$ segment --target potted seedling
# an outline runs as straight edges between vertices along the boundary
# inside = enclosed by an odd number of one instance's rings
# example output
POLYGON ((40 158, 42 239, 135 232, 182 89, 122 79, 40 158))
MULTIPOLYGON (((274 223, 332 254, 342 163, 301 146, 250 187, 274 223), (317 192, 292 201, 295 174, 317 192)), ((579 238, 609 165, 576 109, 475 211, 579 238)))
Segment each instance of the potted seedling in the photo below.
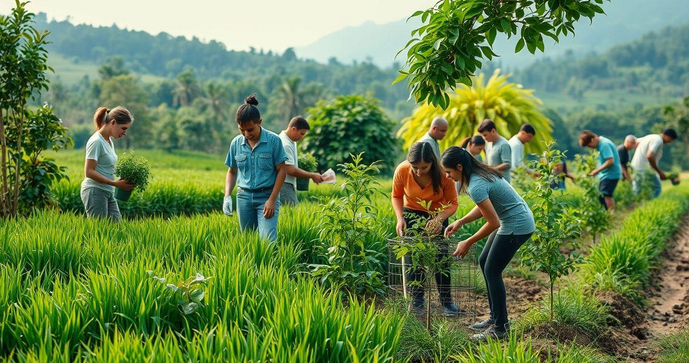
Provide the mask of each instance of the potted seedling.
POLYGON ((116 189, 115 198, 122 201, 126 201, 130 198, 131 194, 134 190, 144 191, 149 183, 150 171, 150 167, 148 161, 142 157, 137 157, 131 152, 126 152, 119 158, 115 168, 115 173, 119 178, 127 180, 129 183, 134 185, 133 189, 128 191, 118 188, 116 189))
POLYGON ((680 182, 679 175, 680 174, 676 172, 673 172, 666 174, 666 178, 671 181, 672 185, 678 185, 680 182))
MULTIPOLYGON (((298 167, 303 170, 309 172, 316 172, 318 164, 316 158, 310 153, 303 153, 298 158, 298 167)), ((309 188, 310 178, 297 178, 297 187, 296 185, 298 191, 308 191, 309 188)))

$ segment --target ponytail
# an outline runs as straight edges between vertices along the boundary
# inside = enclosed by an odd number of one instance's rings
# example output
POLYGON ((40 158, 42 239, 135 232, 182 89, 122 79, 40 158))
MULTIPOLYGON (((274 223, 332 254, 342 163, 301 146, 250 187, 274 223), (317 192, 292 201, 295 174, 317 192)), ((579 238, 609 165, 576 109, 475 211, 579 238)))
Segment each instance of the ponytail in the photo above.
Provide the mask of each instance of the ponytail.
POLYGON ((101 107, 97 109, 94 115, 94 123, 96 130, 100 130, 103 126, 113 120, 115 120, 117 124, 128 124, 134 121, 132 114, 125 107, 118 106, 110 110, 105 107, 101 107))
POLYGON ((467 137, 461 142, 460 146, 465 149, 467 149, 469 145, 472 140, 472 137, 467 137))
POLYGON ((100 130, 106 122, 107 112, 108 114, 108 109, 104 107, 99 107, 96 111, 93 119, 96 130, 100 130))
POLYGON ((502 173, 495 169, 480 162, 472 156, 463 148, 452 146, 445 151, 442 156, 442 164, 445 168, 456 169, 458 165, 462 165, 462 179, 460 182, 460 191, 465 192, 472 174, 476 174, 487 181, 492 182, 496 180, 496 178, 502 178, 502 173))

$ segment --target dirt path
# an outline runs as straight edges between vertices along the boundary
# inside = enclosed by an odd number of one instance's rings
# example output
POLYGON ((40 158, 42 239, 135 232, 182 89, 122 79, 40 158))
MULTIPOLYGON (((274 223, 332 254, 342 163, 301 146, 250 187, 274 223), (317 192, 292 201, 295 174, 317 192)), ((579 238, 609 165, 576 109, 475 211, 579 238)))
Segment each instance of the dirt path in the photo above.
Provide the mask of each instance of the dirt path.
POLYGON ((646 309, 647 320, 645 324, 649 331, 651 336, 655 338, 674 333, 689 326, 689 213, 683 217, 682 224, 674 236, 670 246, 662 256, 664 261, 657 275, 653 280, 652 288, 649 298, 650 303, 646 309))

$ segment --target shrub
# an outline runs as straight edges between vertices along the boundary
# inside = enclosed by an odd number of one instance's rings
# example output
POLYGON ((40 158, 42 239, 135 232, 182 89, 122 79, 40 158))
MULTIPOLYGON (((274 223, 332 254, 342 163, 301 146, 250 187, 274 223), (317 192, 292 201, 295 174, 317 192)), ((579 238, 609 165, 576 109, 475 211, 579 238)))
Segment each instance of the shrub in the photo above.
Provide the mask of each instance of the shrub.
POLYGON ((611 225, 611 220, 610 215, 601 204, 599 200, 601 195, 599 189, 599 182, 597 178, 589 176, 589 173, 596 168, 598 151, 595 151, 588 156, 576 155, 577 169, 579 173, 578 178, 578 186, 583 189, 584 193, 580 202, 580 210, 584 228, 593 238, 593 243, 596 243, 597 237, 601 232, 608 230, 611 225))
POLYGON ((360 95, 340 96, 331 101, 322 100, 317 103, 315 107, 307 109, 311 130, 307 136, 301 144, 302 149, 313 153, 322 169, 345 163, 350 159, 350 153, 363 153, 363 163, 368 164, 381 160, 378 167, 387 173, 392 172, 399 148, 397 139, 394 134, 395 123, 388 118, 379 105, 379 101, 373 98, 360 95))
POLYGON ((562 152, 553 149, 553 144, 549 143, 541 161, 531 163, 533 168, 540 175, 534 182, 531 189, 526 193, 526 197, 532 202, 531 208, 533 212, 536 228, 532 238, 532 242, 525 244, 522 254, 522 263, 540 272, 546 273, 549 277, 551 312, 551 321, 553 317, 553 295, 555 282, 575 269, 576 263, 580 260, 580 256, 575 252, 563 253, 563 249, 574 251, 578 246, 576 238, 581 229, 578 213, 564 202, 560 197, 563 193, 553 190, 550 186, 556 177, 553 173, 553 166, 559 163, 563 156, 562 152))
POLYGON ((126 152, 123 156, 119 157, 115 169, 115 174, 121 178, 126 179, 129 183, 134 185, 136 190, 143 191, 146 189, 149 183, 150 171, 150 167, 148 161, 142 157, 136 157, 133 152, 126 152))
POLYGON ((379 172, 375 162, 369 165, 363 164, 363 156, 359 155, 352 155, 353 162, 341 165, 341 170, 348 178, 342 186, 346 193, 344 197, 333 199, 322 204, 319 228, 319 238, 322 242, 321 248, 327 258, 327 263, 311 265, 312 274, 328 287, 358 295, 365 294, 384 294, 385 288, 381 272, 384 270, 385 256, 374 244, 384 244, 385 238, 379 239, 376 226, 379 222, 378 212, 371 200, 373 196, 383 194, 377 189, 378 183, 374 176, 379 172))

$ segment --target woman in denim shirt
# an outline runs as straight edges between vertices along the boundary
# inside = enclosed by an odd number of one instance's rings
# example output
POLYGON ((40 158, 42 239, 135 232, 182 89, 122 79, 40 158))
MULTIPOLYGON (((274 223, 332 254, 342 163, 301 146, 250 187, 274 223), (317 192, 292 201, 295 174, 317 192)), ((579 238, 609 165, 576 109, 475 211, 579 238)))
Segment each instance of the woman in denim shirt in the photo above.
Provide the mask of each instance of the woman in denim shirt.
POLYGON ((261 237, 274 241, 277 239, 277 228, 279 209, 279 193, 283 185, 286 174, 285 162, 287 158, 279 136, 272 132, 261 127, 262 120, 257 106, 258 102, 254 94, 247 97, 244 104, 239 107, 236 113, 236 120, 240 133, 231 143, 225 162, 229 169, 226 178, 223 210, 228 215, 232 215, 232 202, 231 193, 237 184, 237 209, 240 227, 242 231, 248 229, 253 230, 257 229, 261 237))

